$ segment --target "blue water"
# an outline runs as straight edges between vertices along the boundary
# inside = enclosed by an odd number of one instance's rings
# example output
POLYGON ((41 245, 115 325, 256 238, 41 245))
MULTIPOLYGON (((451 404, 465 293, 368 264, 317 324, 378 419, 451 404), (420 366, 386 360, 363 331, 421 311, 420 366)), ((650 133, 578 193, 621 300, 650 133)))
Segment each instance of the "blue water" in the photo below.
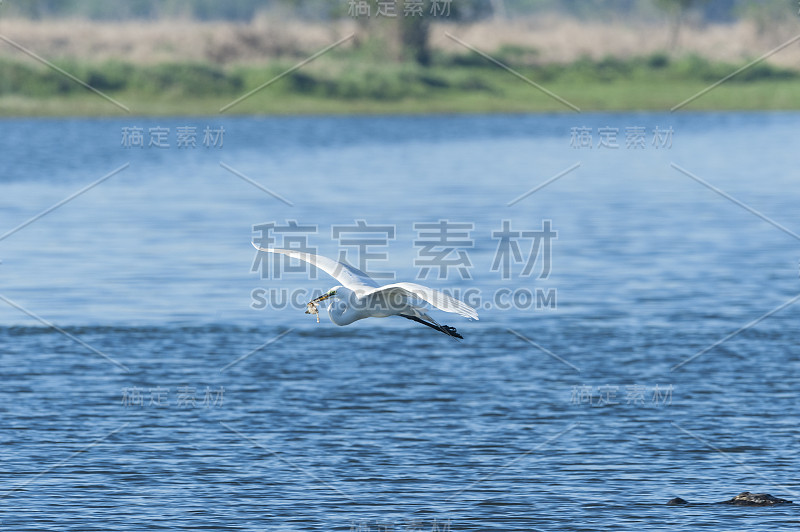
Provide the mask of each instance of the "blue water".
MULTIPOLYGON (((664 506, 674 496, 702 503, 726 500, 745 490, 800 501, 798 407, 800 287, 799 239, 800 172, 793 144, 800 118, 796 113, 682 113, 448 117, 239 118, 3 120, 0 154, 0 234, 6 233, 125 164, 124 170, 0 240, 0 530, 381 530, 559 530, 792 529, 800 524, 798 507, 664 506), (408 281, 419 276, 420 235, 413 224, 442 221, 473 224, 462 247, 470 261, 465 279, 455 267, 441 280, 435 272, 419 282, 462 295, 480 309, 477 323, 439 312, 434 317, 465 335, 460 342, 400 318, 361 321, 343 329, 302 313, 304 302, 337 283, 320 272, 254 272, 253 225, 291 221, 317 227, 307 241, 327 256, 356 252, 331 236, 332 227, 364 222, 393 228, 394 238, 368 249, 387 255, 369 266, 408 281), (547 276, 537 255, 529 277, 515 261, 507 279, 492 268, 504 219, 516 230, 538 231, 547 219, 557 233, 547 276), (527 292, 553 297, 545 304, 499 305, 498 295, 527 292), (253 293, 299 292, 298 304, 258 306, 253 293), (169 148, 147 147, 148 127, 169 128, 169 148), (121 146, 124 127, 144 128, 145 148, 121 146), (197 148, 177 148, 177 127, 197 127, 197 148), (204 127, 226 129, 221 148, 202 145, 204 127), (628 127, 646 128, 644 148, 625 148, 628 127), (591 128, 592 148, 570 146, 575 127, 591 128), (769 219, 770 223, 677 170, 676 165, 769 219), (618 128, 618 148, 597 147, 603 127, 618 128), (673 130, 671 146, 652 145, 655 128, 673 130), (578 163, 573 170, 509 207, 508 203, 578 163), (227 170, 221 163, 257 182, 286 203, 227 170)), ((519 243, 523 256, 530 251, 531 239, 519 243)))

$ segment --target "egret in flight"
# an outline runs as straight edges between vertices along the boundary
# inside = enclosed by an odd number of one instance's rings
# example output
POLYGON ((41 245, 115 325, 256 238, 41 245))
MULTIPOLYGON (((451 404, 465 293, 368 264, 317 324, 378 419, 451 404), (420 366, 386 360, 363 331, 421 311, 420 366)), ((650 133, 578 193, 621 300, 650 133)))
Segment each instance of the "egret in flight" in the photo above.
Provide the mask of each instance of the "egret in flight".
POLYGON ((336 261, 323 256, 288 249, 270 248, 262 248, 253 243, 254 247, 261 252, 276 253, 304 261, 315 266, 335 278, 340 284, 308 303, 306 313, 315 315, 319 323, 318 303, 330 299, 328 310, 331 321, 338 326, 343 326, 365 318, 399 316, 420 323, 452 337, 463 338, 454 327, 439 324, 427 314, 426 303, 446 312, 455 313, 470 319, 478 320, 478 314, 473 308, 463 302, 444 293, 419 284, 407 282, 394 283, 381 286, 365 273, 345 263, 336 261))

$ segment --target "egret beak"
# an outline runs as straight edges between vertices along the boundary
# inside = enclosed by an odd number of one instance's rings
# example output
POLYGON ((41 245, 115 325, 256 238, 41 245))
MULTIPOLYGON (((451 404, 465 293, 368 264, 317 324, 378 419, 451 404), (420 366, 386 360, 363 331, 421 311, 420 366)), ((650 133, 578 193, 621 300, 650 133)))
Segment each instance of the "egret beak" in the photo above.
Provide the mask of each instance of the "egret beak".
POLYGON ((310 303, 317 303, 329 298, 330 297, 336 294, 336 290, 332 290, 312 300, 310 303))

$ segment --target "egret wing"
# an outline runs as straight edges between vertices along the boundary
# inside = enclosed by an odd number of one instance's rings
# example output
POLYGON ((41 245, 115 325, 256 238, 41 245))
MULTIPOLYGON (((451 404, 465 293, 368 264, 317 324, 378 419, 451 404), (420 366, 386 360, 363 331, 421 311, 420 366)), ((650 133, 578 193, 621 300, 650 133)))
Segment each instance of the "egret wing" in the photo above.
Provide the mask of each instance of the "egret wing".
POLYGON ((467 318, 478 320, 478 315, 475 309, 463 302, 442 292, 419 284, 407 282, 400 282, 372 288, 360 296, 365 297, 371 295, 380 293, 391 299, 395 294, 418 298, 445 312, 457 313, 467 318))
POLYGON ((262 248, 253 243, 253 245, 257 250, 265 252, 281 254, 304 261, 320 269, 334 278, 343 286, 352 290, 362 292, 379 286, 376 282, 365 273, 345 263, 336 261, 332 259, 319 255, 289 249, 273 248, 262 248))

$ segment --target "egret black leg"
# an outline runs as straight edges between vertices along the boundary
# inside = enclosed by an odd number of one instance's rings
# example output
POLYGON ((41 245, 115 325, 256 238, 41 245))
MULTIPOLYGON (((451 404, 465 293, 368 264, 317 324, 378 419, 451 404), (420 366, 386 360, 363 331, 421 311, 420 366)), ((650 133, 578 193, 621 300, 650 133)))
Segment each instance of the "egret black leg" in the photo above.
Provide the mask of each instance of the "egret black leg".
POLYGON ((440 325, 436 323, 431 323, 421 319, 415 316, 399 314, 399 315, 405 318, 425 325, 454 338, 463 339, 463 337, 457 332, 456 328, 445 325, 440 325))

